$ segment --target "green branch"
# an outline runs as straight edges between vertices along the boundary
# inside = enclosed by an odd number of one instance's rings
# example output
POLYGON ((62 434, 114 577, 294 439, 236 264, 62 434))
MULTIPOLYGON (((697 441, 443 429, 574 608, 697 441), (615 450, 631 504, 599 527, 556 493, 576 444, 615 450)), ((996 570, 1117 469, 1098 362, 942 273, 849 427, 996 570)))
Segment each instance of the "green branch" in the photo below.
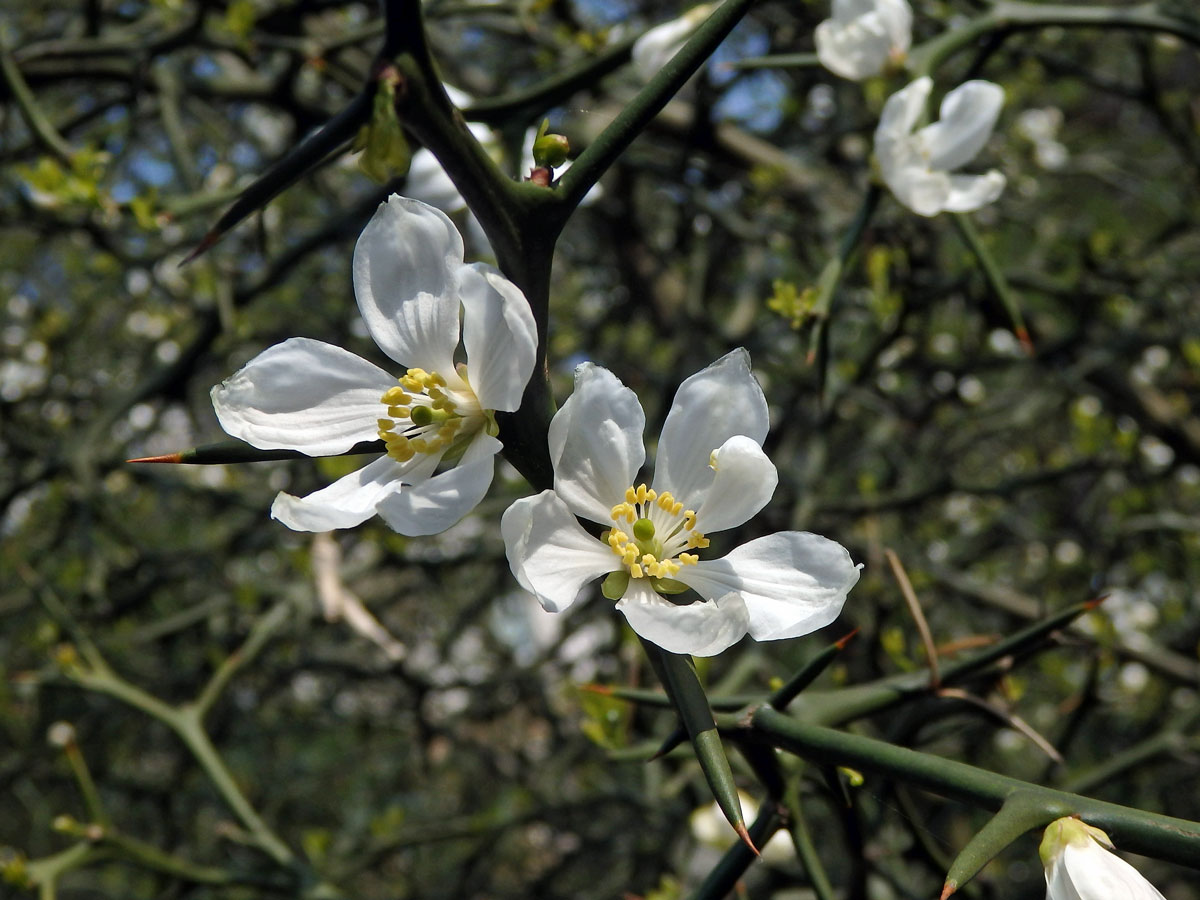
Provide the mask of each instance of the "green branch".
POLYGON ((42 112, 32 91, 25 80, 17 64, 7 48, 0 47, 0 71, 28 127, 38 139, 68 170, 72 168, 74 155, 70 147, 46 116, 42 112))
POLYGON ((1160 11, 1161 4, 1151 2, 1124 8, 1109 6, 1071 6, 1063 4, 1020 2, 1016 0, 1001 0, 985 13, 962 26, 939 35, 915 48, 908 55, 907 66, 914 76, 930 75, 952 56, 989 34, 1006 33, 1057 26, 1071 28, 1089 27, 1156 31, 1174 35, 1200 47, 1200 26, 1190 21, 1160 11))
POLYGON ((753 6, 756 0, 726 0, 697 30, 684 46, 646 85, 643 89, 575 161, 573 165, 560 179, 557 195, 561 202, 559 213, 563 222, 597 181, 708 58, 721 42, 753 6))
POLYGON ((628 62, 635 38, 629 38, 562 70, 544 81, 497 97, 478 100, 462 112, 469 121, 480 122, 496 128, 513 123, 514 118, 523 123, 532 123, 552 108, 563 103, 580 91, 595 87, 599 80, 628 62))
POLYGON ((1119 848, 1200 869, 1200 823, 1151 813, 1033 784, 949 759, 794 719, 765 705, 754 712, 748 727, 753 734, 805 759, 829 765, 847 765, 891 778, 951 799, 992 810, 999 810, 1009 798, 1021 792, 1030 799, 1021 803, 1035 802, 1048 819, 1076 815, 1108 832, 1119 848))
POLYGON ((257 621, 242 646, 229 655, 217 669, 192 705, 198 718, 203 718, 232 678, 239 670, 253 661, 273 636, 290 618, 293 604, 288 600, 281 600, 268 613, 257 621))

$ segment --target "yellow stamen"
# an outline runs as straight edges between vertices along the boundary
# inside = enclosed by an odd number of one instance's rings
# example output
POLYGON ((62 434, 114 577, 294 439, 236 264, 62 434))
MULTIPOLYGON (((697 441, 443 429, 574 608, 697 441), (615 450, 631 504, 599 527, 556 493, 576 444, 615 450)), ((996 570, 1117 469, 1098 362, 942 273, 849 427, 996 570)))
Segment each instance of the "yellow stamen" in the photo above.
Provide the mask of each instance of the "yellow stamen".
MULTIPOLYGON (((452 446, 466 428, 474 429, 486 426, 490 419, 474 406, 470 398, 470 387, 457 386, 450 391, 445 376, 413 367, 398 379, 398 384, 387 389, 380 398, 387 410, 388 418, 377 419, 378 434, 386 443, 389 455, 401 462, 409 460, 417 453, 431 453, 443 451, 452 446), (463 410, 464 404, 472 404, 463 410)), ((458 369, 462 386, 467 384, 464 366, 458 369)))
POLYGON ((624 501, 613 506, 610 515, 614 523, 631 525, 632 536, 621 528, 613 527, 603 533, 601 539, 606 542, 633 578, 672 578, 686 565, 696 565, 699 559, 698 554, 680 551, 687 549, 701 549, 709 546, 709 539, 696 530, 697 518, 695 510, 687 508, 669 492, 657 492, 643 483, 628 487, 624 493, 624 501), (657 506, 665 516, 674 517, 674 521, 664 520, 659 512, 650 517, 651 505, 657 506))

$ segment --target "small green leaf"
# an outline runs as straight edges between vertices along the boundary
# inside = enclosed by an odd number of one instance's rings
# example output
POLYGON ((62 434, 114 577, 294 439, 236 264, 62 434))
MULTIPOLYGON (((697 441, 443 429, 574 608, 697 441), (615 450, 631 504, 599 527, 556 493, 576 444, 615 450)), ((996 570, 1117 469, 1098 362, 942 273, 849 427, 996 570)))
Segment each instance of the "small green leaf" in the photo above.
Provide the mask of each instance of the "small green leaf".
POLYGON ((583 718, 581 729, 585 736, 599 746, 606 749, 617 749, 627 746, 629 742, 628 726, 628 706, 624 701, 611 695, 593 691, 582 690, 578 692, 583 718))
POLYGON ((354 146, 362 148, 363 152, 359 159, 359 168, 376 182, 383 183, 408 171, 412 154, 396 110, 396 79, 383 76, 379 80, 373 103, 372 116, 370 122, 362 127, 355 138, 354 146))

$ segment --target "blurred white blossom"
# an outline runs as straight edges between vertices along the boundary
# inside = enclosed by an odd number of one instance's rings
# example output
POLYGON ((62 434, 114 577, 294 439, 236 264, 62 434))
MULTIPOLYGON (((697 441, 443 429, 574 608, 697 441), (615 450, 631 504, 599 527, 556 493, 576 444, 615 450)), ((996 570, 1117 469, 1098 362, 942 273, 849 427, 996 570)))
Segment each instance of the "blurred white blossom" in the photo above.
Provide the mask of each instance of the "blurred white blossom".
POLYGON ((641 80, 648 81, 678 52, 694 32, 711 14, 718 4, 710 3, 694 7, 680 17, 650 29, 636 41, 632 49, 632 59, 635 71, 641 80))
POLYGON ((875 133, 875 153, 883 180, 901 203, 919 215, 932 216, 944 211, 963 212, 976 210, 996 200, 1005 186, 1005 175, 994 169, 983 175, 950 174, 976 156, 991 135, 1004 99, 1003 88, 993 83, 980 80, 969 81, 948 93, 942 103, 939 120, 914 132, 932 88, 932 80, 923 76, 891 96, 886 103, 875 133))
POLYGON ((1062 111, 1055 107, 1026 109, 1016 117, 1015 124, 1016 131, 1034 144, 1034 161, 1042 168, 1053 171, 1065 166, 1069 158, 1069 152, 1066 146, 1056 139, 1063 120, 1062 111))
POLYGON ((823 66, 839 76, 852 80, 861 80, 884 71, 889 65, 898 66, 902 63, 911 44, 912 12, 907 0, 833 0, 831 18, 821 22, 814 31, 818 58, 823 66))
MULTIPOLYGON (((694 810, 689 819, 689 826, 695 841, 719 850, 726 850, 739 839, 730 827, 727 819, 720 809, 719 805, 715 802, 694 810)), ((762 860, 768 864, 777 865, 786 864, 795 859, 795 852, 785 829, 778 829, 760 850, 762 860)), ((750 795, 739 789, 738 794, 741 807, 748 820, 753 821, 758 815, 758 805, 750 795)))

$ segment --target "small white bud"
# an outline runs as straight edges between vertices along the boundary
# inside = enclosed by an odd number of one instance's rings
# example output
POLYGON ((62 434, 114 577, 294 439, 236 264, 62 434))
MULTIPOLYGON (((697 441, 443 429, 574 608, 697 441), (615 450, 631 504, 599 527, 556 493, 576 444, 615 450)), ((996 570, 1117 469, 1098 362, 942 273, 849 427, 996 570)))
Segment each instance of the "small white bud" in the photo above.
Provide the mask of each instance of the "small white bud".
POLYGON ((1044 866, 1048 900, 1164 900, 1163 895, 1134 868, 1109 850, 1114 846, 1106 833, 1073 817, 1065 817, 1052 822, 1046 829, 1039 850, 1044 866))

